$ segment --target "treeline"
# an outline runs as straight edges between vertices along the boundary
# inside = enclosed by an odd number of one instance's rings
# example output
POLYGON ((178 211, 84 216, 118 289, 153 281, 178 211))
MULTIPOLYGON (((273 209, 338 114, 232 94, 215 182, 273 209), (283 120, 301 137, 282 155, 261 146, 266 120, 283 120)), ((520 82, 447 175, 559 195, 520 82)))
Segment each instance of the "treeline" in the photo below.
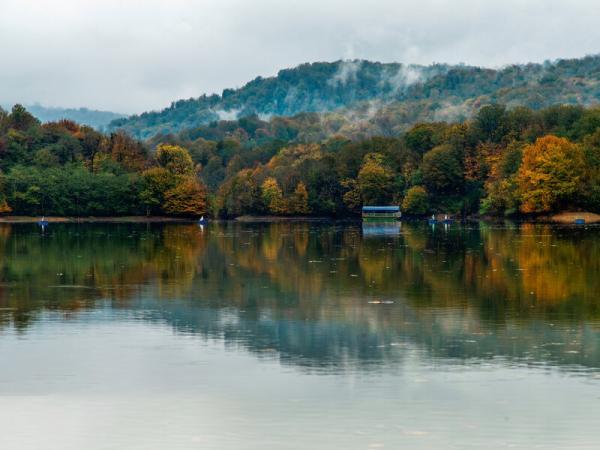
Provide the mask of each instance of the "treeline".
POLYGON ((555 106, 537 111, 522 107, 508 109, 500 105, 483 106, 470 121, 455 123, 419 123, 400 135, 354 140, 339 136, 326 136, 319 132, 319 115, 310 114, 264 121, 253 115, 236 121, 222 121, 174 135, 161 135, 142 143, 118 131, 107 136, 69 121, 41 124, 18 104, 10 113, 0 112, 0 212, 27 215, 118 215, 141 214, 191 216, 207 214, 227 218, 245 214, 341 216, 356 215, 364 204, 400 204, 405 214, 420 215, 433 213, 506 215, 540 213, 570 209, 600 210, 600 110, 573 106, 555 106))
POLYGON ((555 106, 537 111, 522 107, 508 109, 501 105, 489 105, 481 108, 471 121, 459 123, 422 123, 395 137, 376 137, 357 141, 337 136, 322 139, 321 133, 310 134, 318 127, 318 115, 306 114, 293 118, 276 118, 266 123, 255 116, 228 122, 220 122, 171 136, 156 137, 156 143, 165 141, 188 148, 201 169, 200 177, 214 195, 215 210, 220 216, 231 217, 243 214, 314 215, 340 216, 356 214, 364 204, 400 204, 406 214, 419 215, 438 212, 468 215, 476 214, 507 215, 548 212, 566 209, 600 210, 600 109, 587 109, 577 106, 555 106))
POLYGON ((164 145, 151 153, 146 145, 120 132, 104 135, 87 126, 82 126, 67 120, 42 124, 21 106, 17 104, 10 113, 0 110, 0 212, 4 214, 27 215, 103 216, 112 215, 165 214, 179 216, 201 215, 207 212, 206 193, 195 172, 196 168, 186 149, 164 145))

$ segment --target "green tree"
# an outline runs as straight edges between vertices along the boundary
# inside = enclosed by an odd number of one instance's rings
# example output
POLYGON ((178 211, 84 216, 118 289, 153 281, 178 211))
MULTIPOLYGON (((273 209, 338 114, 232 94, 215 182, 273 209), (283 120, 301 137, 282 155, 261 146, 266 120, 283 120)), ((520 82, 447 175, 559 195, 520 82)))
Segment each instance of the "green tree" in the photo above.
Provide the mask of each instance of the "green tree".
POLYGON ((102 134, 97 132, 90 127, 83 126, 78 133, 78 137, 83 155, 88 165, 90 172, 95 173, 95 161, 97 154, 103 150, 105 140, 102 134))
POLYGON ((423 180, 429 192, 441 194, 448 193, 457 193, 462 190, 464 179, 462 163, 454 148, 448 144, 444 144, 436 147, 424 155, 422 167, 423 180))
POLYGON ((522 156, 522 144, 518 142, 512 142, 499 154, 488 154, 486 163, 489 167, 489 173, 487 179, 484 184, 485 196, 481 201, 480 210, 481 214, 498 214, 511 215, 517 213, 520 205, 520 199, 516 174, 521 164, 522 156))
POLYGON ((25 132, 10 128, 3 137, 0 147, 0 168, 5 171, 12 166, 19 164, 30 164, 33 156, 30 151, 28 137, 25 132))
POLYGON ((260 186, 256 182, 253 171, 249 169, 244 169, 232 178, 221 185, 217 193, 217 206, 220 215, 227 217, 235 217, 243 214, 262 213, 264 210, 260 186))
POLYGON ((502 105, 494 104, 490 104, 482 107, 477 113, 473 122, 472 128, 475 134, 477 140, 482 141, 500 142, 506 134, 508 127, 506 112, 506 108, 502 105))
POLYGON ((214 156, 209 159, 207 163, 202 169, 200 174, 205 184, 212 190, 217 190, 225 178, 226 173, 222 163, 222 159, 218 156, 214 156))
POLYGON ((418 124, 409 129, 404 136, 406 144, 410 150, 423 154, 429 151, 437 145, 441 135, 441 129, 446 125, 437 124, 433 123, 431 124, 418 124))
POLYGON ((343 195, 343 199, 344 203, 348 210, 356 214, 359 213, 362 205, 362 199, 360 189, 358 183, 355 179, 346 179, 341 182, 341 184, 346 191, 343 195))
POLYGON ((165 199, 165 194, 176 186, 177 181, 174 175, 169 171, 162 167, 156 167, 147 170, 142 173, 142 188, 140 194, 141 202, 145 205, 147 215, 161 212, 165 199))
POLYGON ((595 211, 600 211, 600 128, 592 134, 586 137, 584 141, 585 174, 581 192, 582 202, 585 206, 590 208, 595 211))
POLYGON ((11 113, 6 117, 8 128, 12 128, 16 130, 22 131, 26 131, 32 127, 36 126, 40 124, 39 120, 37 119, 31 114, 20 104, 15 104, 12 109, 11 113))

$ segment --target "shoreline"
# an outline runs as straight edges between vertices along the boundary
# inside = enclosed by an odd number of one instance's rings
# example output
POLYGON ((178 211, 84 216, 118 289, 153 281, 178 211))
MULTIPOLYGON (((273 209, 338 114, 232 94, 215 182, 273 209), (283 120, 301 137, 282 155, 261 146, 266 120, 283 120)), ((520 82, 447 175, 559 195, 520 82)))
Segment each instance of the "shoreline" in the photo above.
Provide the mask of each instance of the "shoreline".
MULTIPOLYGON (((94 216, 86 217, 74 217, 52 216, 43 217, 49 223, 169 223, 185 223, 196 222, 198 219, 169 217, 165 216, 116 216, 98 217, 94 216)), ((19 223, 36 223, 41 220, 41 216, 4 216, 0 218, 0 223, 18 224, 19 223)))
MULTIPOLYGON (((574 224, 575 220, 580 218, 585 220, 585 224, 595 224, 600 223, 600 215, 589 212, 562 212, 551 215, 525 216, 510 218, 498 216, 474 216, 462 218, 455 218, 456 222, 464 221, 469 222, 487 221, 491 222, 506 221, 511 221, 523 223, 550 224, 574 224)), ((98 216, 79 217, 59 216, 48 216, 44 219, 49 223, 196 223, 199 219, 193 218, 172 217, 166 216, 108 216, 104 217, 98 216)), ((225 222, 254 223, 304 222, 325 222, 348 223, 362 222, 360 216, 352 217, 301 216, 262 216, 245 215, 230 219, 209 219, 210 222, 220 223, 225 222)), ((42 216, 0 216, 0 224, 38 223, 42 216)), ((428 217, 406 217, 402 220, 413 222, 426 221, 428 217)))

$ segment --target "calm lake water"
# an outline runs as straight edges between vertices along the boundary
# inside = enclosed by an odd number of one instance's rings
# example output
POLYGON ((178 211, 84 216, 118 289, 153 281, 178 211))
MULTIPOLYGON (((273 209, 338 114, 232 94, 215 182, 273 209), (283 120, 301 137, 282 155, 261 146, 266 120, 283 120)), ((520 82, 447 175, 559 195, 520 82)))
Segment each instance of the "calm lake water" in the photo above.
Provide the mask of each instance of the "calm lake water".
POLYGON ((193 225, 51 225, 44 233, 35 225, 0 225, 0 448, 4 450, 162 449, 337 449, 600 448, 600 227, 502 226, 482 224, 450 227, 406 223, 399 227, 317 224, 229 224, 193 225))

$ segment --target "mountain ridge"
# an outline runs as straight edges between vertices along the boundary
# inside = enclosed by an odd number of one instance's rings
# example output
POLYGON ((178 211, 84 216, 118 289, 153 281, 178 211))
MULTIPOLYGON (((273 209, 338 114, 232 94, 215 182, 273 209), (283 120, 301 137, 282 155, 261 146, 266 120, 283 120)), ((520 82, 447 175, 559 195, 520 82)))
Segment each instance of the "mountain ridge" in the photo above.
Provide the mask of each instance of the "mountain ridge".
POLYGON ((108 125, 109 130, 122 129, 139 138, 146 139, 159 134, 169 134, 206 125, 219 120, 230 120, 255 115, 266 121, 274 116, 293 116, 300 113, 313 112, 325 115, 340 111, 351 112, 364 109, 365 103, 372 102, 374 110, 405 108, 425 111, 399 121, 396 128, 403 129, 418 121, 455 120, 468 117, 484 103, 503 103, 509 107, 522 106, 538 109, 555 104, 579 104, 587 106, 600 102, 600 56, 592 55, 581 58, 556 60, 552 62, 511 65, 496 69, 464 65, 433 64, 428 66, 353 60, 307 63, 291 68, 281 70, 273 77, 257 77, 238 89, 224 89, 221 95, 203 95, 196 98, 175 101, 167 108, 115 120, 108 125))

